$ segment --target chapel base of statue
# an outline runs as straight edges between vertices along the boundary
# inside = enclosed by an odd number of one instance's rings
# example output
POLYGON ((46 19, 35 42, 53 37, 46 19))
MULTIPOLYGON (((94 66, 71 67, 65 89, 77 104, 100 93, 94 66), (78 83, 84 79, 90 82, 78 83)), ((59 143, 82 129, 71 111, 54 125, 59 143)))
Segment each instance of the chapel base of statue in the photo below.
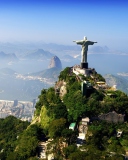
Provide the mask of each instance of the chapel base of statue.
POLYGON ((81 68, 84 69, 82 68, 88 69, 88 63, 81 63, 81 68))
POLYGON ((93 75, 91 74, 96 74, 96 72, 94 68, 87 68, 89 69, 85 68, 81 68, 81 66, 80 65, 77 65, 73 66, 73 73, 75 73, 77 75, 81 74, 85 76, 85 77, 88 76, 93 75))

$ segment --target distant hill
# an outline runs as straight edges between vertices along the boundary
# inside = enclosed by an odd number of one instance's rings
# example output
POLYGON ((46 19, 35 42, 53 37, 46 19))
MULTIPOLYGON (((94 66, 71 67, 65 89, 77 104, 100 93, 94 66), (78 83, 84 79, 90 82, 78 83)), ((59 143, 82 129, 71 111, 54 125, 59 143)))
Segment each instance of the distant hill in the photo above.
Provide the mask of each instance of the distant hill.
POLYGON ((67 55, 62 56, 62 59, 66 61, 71 61, 75 60, 74 57, 66 54, 67 55))
POLYGON ((90 47, 89 51, 95 54, 96 53, 103 53, 101 54, 105 53, 108 53, 109 52, 109 48, 106 46, 103 47, 99 46, 92 46, 94 47, 90 47))
POLYGON ((3 53, 5 52, 0 52, 0 62, 1 60, 4 61, 2 60, 7 61, 13 61, 11 62, 15 61, 18 61, 18 59, 14 53, 9 54, 3 53))
POLYGON ((117 89, 122 91, 126 93, 127 95, 128 93, 128 80, 123 77, 109 74, 107 74, 103 77, 106 79, 107 84, 109 84, 111 86, 116 85, 117 89))
POLYGON ((43 70, 39 72, 29 74, 32 76, 38 76, 42 78, 54 79, 53 80, 53 81, 57 80, 58 76, 59 76, 60 72, 62 69, 62 65, 60 59, 56 56, 52 57, 52 58, 48 67, 48 69, 43 70))
POLYGON ((48 68, 54 68, 55 67, 59 69, 62 69, 62 65, 60 59, 56 56, 54 56, 51 60, 48 68))
POLYGON ((38 50, 31 53, 23 57, 26 59, 29 59, 42 60, 48 59, 54 56, 55 55, 47 51, 45 51, 42 49, 38 49, 38 50))
POLYGON ((1 69, 0 70, 0 75, 13 75, 17 72, 9 68, 3 68, 1 69))
POLYGON ((57 78, 58 80, 58 77, 60 73, 61 69, 56 67, 54 67, 52 68, 46 69, 42 71, 30 74, 30 75, 34 76, 38 76, 44 78, 52 78, 54 82, 57 78))

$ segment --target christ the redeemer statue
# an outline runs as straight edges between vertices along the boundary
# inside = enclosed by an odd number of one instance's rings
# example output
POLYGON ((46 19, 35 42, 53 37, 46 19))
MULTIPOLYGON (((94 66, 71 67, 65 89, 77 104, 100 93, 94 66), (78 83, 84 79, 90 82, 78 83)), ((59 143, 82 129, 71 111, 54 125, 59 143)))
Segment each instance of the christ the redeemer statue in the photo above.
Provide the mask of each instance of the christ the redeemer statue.
POLYGON ((98 42, 88 41, 86 36, 85 38, 84 36, 84 39, 79 41, 72 41, 75 42, 79 45, 82 45, 81 58, 81 68, 88 68, 87 57, 88 45, 93 45, 93 44, 98 42))

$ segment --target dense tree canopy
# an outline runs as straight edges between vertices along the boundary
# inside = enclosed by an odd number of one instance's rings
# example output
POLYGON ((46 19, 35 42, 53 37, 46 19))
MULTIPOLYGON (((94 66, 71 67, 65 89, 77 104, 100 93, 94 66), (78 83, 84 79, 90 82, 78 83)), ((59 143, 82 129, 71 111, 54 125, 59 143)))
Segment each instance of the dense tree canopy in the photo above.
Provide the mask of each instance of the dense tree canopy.
POLYGON ((3 152, 0 152, 0 159, 6 159, 7 156, 12 152, 13 152, 17 144, 17 140, 18 138, 28 126, 29 124, 29 122, 24 122, 12 116, 10 116, 4 119, 0 119, 0 150, 3 152))
MULTIPOLYGON (((86 137, 86 144, 82 146, 85 152, 79 150, 76 146, 76 139, 78 135, 78 132, 72 131, 67 128, 71 122, 78 122, 83 117, 87 117, 91 118, 96 117, 101 114, 110 112, 115 111, 120 114, 125 114, 128 118, 128 96, 122 92, 117 90, 117 91, 99 89, 95 89, 95 87, 90 90, 88 95, 83 95, 81 91, 81 79, 91 82, 94 87, 95 85, 95 81, 106 81, 100 74, 94 74, 95 78, 79 76, 74 75, 71 71, 70 68, 66 68, 65 70, 60 73, 59 80, 65 80, 66 84, 67 93, 60 99, 59 95, 55 93, 54 87, 41 92, 43 94, 39 97, 41 102, 39 104, 43 105, 39 107, 42 108, 41 116, 42 126, 45 130, 45 126, 47 126, 47 134, 56 141, 54 141, 54 145, 58 147, 59 139, 63 137, 65 141, 69 146, 64 148, 65 157, 69 159, 82 159, 80 160, 87 159, 104 159, 104 157, 109 160, 110 159, 109 154, 111 152, 118 153, 115 155, 111 155, 111 158, 114 159, 118 156, 120 160, 125 152, 125 148, 127 148, 127 129, 126 125, 109 123, 105 122, 94 121, 91 125, 89 125, 88 133, 86 137), (124 134, 123 136, 123 140, 116 137, 117 131, 118 128, 122 129, 124 134)), ((56 155, 57 159, 61 159, 64 155, 61 153, 56 155)), ((38 109, 38 103, 37 107, 38 109)))
POLYGON ((108 160, 113 159, 111 160, 117 159, 122 160, 126 150, 128 149, 128 126, 127 122, 128 118, 128 96, 119 90, 115 91, 104 89, 96 89, 95 82, 98 81, 106 81, 100 74, 95 73, 93 76, 85 77, 82 75, 76 75, 72 72, 71 68, 67 67, 60 73, 59 80, 66 82, 66 94, 62 96, 55 92, 55 88, 43 89, 36 104, 36 110, 34 114, 35 118, 31 125, 27 122, 23 122, 11 116, 4 119, 0 119, 0 159, 5 160, 5 159, 9 160, 13 159, 14 160, 36 160, 37 149, 38 147, 39 141, 46 138, 50 138, 51 141, 48 145, 49 151, 48 149, 47 154, 52 152, 57 160, 65 159, 74 160, 88 160, 97 159, 101 160, 104 159, 108 160), (78 127, 83 117, 88 117, 91 119, 91 123, 88 126, 86 137, 86 143, 79 147, 76 146, 77 139, 78 135, 78 127), (117 114, 124 114, 126 123, 108 123, 104 121, 100 121, 96 120, 99 115, 103 113, 107 113, 115 110, 117 114), (87 94, 83 95, 81 89, 81 81, 83 80, 91 82, 92 86, 93 87, 86 91, 87 94), (77 125, 75 130, 68 129, 71 122, 76 122, 77 125), (118 128, 123 132, 121 137, 117 137, 118 128))

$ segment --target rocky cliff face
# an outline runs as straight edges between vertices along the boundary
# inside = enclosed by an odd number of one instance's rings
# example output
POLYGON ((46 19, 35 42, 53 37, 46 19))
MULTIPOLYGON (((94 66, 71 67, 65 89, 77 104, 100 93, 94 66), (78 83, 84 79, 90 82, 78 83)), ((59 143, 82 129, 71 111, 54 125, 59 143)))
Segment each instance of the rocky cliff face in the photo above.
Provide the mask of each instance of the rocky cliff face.
POLYGON ((62 69, 62 65, 60 59, 56 56, 54 56, 51 60, 48 68, 52 68, 56 67, 57 68, 62 69))
POLYGON ((100 120, 104 120, 108 122, 113 122, 115 123, 122 122, 120 123, 124 122, 124 115, 120 114, 118 114, 114 111, 112 112, 110 112, 106 114, 99 115, 98 117, 100 120))
POLYGON ((66 82, 62 81, 58 81, 55 85, 55 92, 59 94, 60 96, 61 97, 62 97, 67 93, 66 82))

